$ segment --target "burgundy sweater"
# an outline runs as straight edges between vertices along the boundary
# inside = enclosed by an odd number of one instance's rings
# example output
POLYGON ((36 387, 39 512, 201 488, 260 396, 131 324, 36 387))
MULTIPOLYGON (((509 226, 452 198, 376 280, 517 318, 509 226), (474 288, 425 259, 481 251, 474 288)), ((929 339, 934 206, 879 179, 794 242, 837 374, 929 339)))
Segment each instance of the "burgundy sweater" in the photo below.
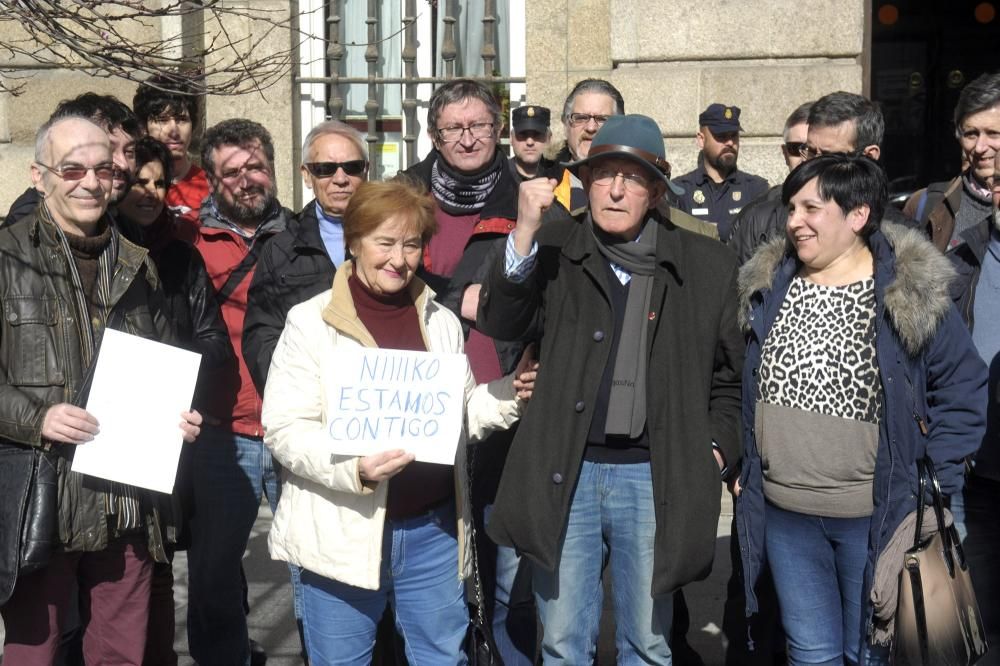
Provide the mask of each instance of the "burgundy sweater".
MULTIPOLYGON (((418 351, 427 351, 420 329, 417 309, 407 290, 387 295, 374 294, 357 279, 355 273, 347 280, 359 319, 372 336, 379 348, 418 351)), ((387 499, 387 517, 391 520, 400 520, 420 515, 450 500, 454 493, 454 471, 452 466, 414 461, 391 479, 387 499)))

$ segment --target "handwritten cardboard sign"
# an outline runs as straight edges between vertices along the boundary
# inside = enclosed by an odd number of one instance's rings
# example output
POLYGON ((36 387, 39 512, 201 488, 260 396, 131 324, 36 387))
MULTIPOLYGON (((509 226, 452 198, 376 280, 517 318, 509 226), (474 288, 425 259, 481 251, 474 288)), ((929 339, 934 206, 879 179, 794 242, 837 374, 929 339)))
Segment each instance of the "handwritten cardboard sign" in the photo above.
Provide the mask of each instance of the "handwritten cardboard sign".
POLYGON ((324 372, 327 413, 326 433, 336 453, 348 455, 366 455, 392 449, 402 449, 415 454, 416 460, 442 464, 453 464, 464 418, 465 402, 464 395, 467 360, 463 354, 420 352, 386 349, 337 349, 333 354, 331 370, 324 372))

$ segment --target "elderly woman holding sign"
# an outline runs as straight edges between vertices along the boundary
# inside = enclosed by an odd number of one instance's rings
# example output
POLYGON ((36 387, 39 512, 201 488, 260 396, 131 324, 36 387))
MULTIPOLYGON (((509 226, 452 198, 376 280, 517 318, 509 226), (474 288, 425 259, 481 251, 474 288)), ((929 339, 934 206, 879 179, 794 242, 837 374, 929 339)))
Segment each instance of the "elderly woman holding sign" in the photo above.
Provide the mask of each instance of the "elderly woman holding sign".
POLYGON ((338 270, 331 289, 291 309, 274 355, 264 394, 263 415, 267 444, 287 472, 269 539, 271 556, 303 567, 304 620, 307 651, 313 664, 369 664, 377 623, 389 600, 411 664, 465 663, 462 646, 469 620, 462 581, 470 569, 469 512, 466 489, 465 439, 482 437, 488 430, 508 428, 519 416, 520 402, 512 376, 477 386, 463 356, 456 386, 435 385, 452 355, 463 352, 463 332, 458 318, 433 300, 434 294, 416 275, 424 246, 436 230, 430 198, 406 183, 363 183, 352 198, 343 218, 344 238, 353 258, 338 270), (413 451, 426 451, 429 438, 446 428, 447 394, 457 392, 460 412, 446 465, 423 461, 442 458, 424 452, 417 462, 413 451), (372 355, 371 349, 435 353, 423 359, 401 352, 372 355), (345 443, 357 454, 366 440, 374 443, 369 455, 345 455, 345 443), (398 449, 386 451, 373 447, 388 440, 400 442, 398 449), (352 351, 355 363, 345 364, 343 350, 352 351))

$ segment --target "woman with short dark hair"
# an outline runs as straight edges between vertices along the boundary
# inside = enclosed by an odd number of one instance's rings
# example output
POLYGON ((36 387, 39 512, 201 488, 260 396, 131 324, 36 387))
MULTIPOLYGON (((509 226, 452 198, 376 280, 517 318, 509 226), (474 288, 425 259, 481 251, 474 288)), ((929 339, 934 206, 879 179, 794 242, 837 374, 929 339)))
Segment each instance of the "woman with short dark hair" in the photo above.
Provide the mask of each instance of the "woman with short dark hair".
MULTIPOLYGON (((167 146, 147 135, 135 143, 136 175, 118 208, 120 230, 129 240, 145 247, 156 266, 165 300, 164 309, 175 330, 178 345, 202 354, 201 371, 235 362, 232 349, 202 257, 191 245, 190 227, 181 224, 165 204, 171 187, 171 157, 167 146)), ((176 664, 177 657, 173 650, 175 632, 172 563, 157 563, 154 568, 145 660, 144 665, 176 664)), ((187 523, 191 513, 191 445, 185 444, 179 461, 174 496, 178 503, 175 509, 180 512, 181 535, 175 548, 169 548, 168 556, 172 562, 174 550, 187 548, 189 529, 187 523)), ((197 392, 192 404, 198 407, 203 402, 201 393, 197 392)))
POLYGON ((979 447, 985 426, 986 370, 949 298, 948 287, 952 273, 948 261, 918 233, 880 221, 887 201, 887 183, 880 166, 866 157, 826 155, 802 163, 786 179, 781 196, 789 211, 786 237, 762 246, 740 273, 741 316, 749 339, 743 384, 745 448, 737 516, 749 612, 757 610, 753 587, 765 557, 772 571, 788 641, 789 664, 885 663, 889 640, 873 631, 872 577, 876 563, 903 520, 916 506, 917 460, 930 456, 947 494, 962 488, 962 460, 979 447))

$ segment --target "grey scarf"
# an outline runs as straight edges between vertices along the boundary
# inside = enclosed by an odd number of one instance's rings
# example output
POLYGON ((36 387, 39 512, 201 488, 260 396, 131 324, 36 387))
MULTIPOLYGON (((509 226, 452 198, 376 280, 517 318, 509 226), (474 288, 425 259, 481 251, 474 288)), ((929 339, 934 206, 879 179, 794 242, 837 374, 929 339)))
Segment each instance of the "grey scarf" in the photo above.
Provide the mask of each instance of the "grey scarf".
POLYGON ((623 435, 635 439, 641 435, 646 423, 646 391, 648 332, 648 314, 650 310, 654 271, 656 264, 656 241, 658 225, 654 219, 647 218, 637 241, 633 242, 613 238, 593 225, 592 218, 588 214, 587 221, 599 251, 604 258, 632 273, 625 310, 622 331, 615 360, 605 430, 606 435, 623 435))

